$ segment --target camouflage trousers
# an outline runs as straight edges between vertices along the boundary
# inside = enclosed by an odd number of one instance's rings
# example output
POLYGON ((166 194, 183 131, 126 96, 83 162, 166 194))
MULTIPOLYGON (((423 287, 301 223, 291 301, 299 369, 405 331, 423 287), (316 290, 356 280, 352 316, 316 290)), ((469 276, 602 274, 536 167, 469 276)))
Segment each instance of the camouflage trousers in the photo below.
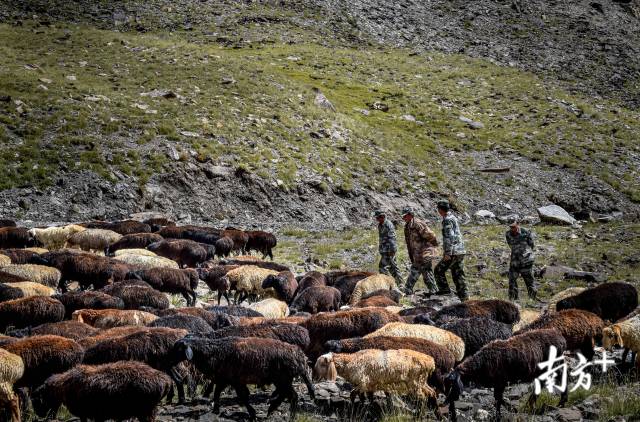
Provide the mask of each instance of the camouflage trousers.
POLYGON ((465 280, 464 263, 464 255, 454 255, 447 261, 442 260, 435 266, 435 277, 439 291, 445 293, 451 292, 446 277, 446 272, 450 269, 452 274, 452 278, 456 288, 457 296, 463 301, 468 299, 468 294, 465 280))
POLYGON ((531 299, 536 299, 537 291, 533 274, 533 264, 528 264, 524 266, 510 266, 509 273, 509 296, 510 300, 517 300, 519 295, 518 290, 517 280, 520 275, 523 278, 527 289, 528 294, 531 299))
POLYGON ((398 286, 402 284, 402 279, 399 273, 399 270, 396 262, 395 253, 385 253, 381 255, 379 266, 379 272, 382 274, 391 275, 395 279, 398 286))
POLYGON ((431 261, 424 262, 420 265, 412 264, 411 266, 409 275, 405 286, 407 291, 412 291, 420 276, 422 275, 424 282, 429 293, 435 293, 437 289, 436 285, 431 261))

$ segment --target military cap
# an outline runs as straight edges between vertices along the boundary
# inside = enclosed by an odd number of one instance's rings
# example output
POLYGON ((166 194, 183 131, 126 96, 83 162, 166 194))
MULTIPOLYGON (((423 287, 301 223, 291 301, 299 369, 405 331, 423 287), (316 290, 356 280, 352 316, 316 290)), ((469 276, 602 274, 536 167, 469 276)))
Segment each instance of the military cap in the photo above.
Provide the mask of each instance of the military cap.
POLYGON ((437 202, 437 208, 447 210, 451 209, 450 208, 450 204, 448 200, 441 200, 437 202))
POLYGON ((413 215, 414 213, 413 209, 411 207, 407 206, 402 209, 402 216, 409 214, 413 215))
POLYGON ((375 210, 374 213, 374 217, 376 217, 385 216, 385 212, 381 210, 375 210))

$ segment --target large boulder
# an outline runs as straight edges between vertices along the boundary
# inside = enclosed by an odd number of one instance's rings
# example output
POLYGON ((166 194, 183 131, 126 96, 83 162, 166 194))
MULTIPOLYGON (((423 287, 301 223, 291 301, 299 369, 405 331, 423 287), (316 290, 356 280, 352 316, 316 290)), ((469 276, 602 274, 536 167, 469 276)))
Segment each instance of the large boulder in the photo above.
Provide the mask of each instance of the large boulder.
POLYGON ((538 214, 540 217, 541 221, 553 224, 564 225, 572 225, 576 223, 576 219, 569 214, 566 210, 561 207, 557 205, 551 205, 541 207, 537 209, 538 214))

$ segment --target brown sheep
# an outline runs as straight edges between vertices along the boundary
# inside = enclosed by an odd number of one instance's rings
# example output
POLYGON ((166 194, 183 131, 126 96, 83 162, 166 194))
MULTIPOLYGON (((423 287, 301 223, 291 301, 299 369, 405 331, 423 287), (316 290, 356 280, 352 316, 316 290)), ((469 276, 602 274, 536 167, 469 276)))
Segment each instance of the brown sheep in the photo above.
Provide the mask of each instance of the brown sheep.
POLYGON ((116 260, 86 253, 71 252, 66 250, 50 252, 42 255, 49 265, 54 267, 61 271, 60 288, 64 293, 67 289, 66 285, 68 281, 78 281, 81 288, 86 289, 93 284, 94 289, 99 289, 111 283, 124 280, 130 272, 129 266, 116 260))
POLYGON ((513 325, 519 321, 520 315, 518 307, 514 304, 507 301, 495 299, 487 300, 472 300, 448 306, 431 314, 431 317, 436 324, 444 323, 454 319, 477 317, 487 317, 499 322, 513 325))
POLYGON ((274 234, 262 231, 245 231, 248 237, 245 249, 245 251, 249 253, 253 250, 262 253, 263 255, 262 259, 264 259, 268 256, 272 260, 274 259, 272 251, 277 245, 277 240, 274 234))
POLYGON ((175 222, 165 217, 157 217, 153 218, 150 218, 143 221, 143 223, 150 226, 152 232, 156 232, 166 226, 175 226, 176 224, 175 222))
POLYGON ((199 281, 198 273, 193 269, 183 269, 185 270, 166 268, 153 268, 134 272, 138 277, 148 283, 154 288, 160 291, 175 294, 181 294, 186 300, 188 306, 194 306, 196 302, 197 298, 195 291, 198 285, 199 281))
POLYGON ((362 296, 361 300, 366 299, 377 296, 383 296, 387 298, 392 300, 395 304, 386 306, 397 306, 400 302, 402 294, 399 290, 395 289, 380 289, 364 295, 362 296))
POLYGON ((55 295, 54 298, 60 301, 65 307, 65 319, 69 319, 75 310, 86 309, 124 309, 124 302, 120 298, 96 291, 75 291, 62 294, 55 295))
POLYGON ((227 229, 222 231, 222 237, 228 237, 233 240, 234 244, 232 250, 239 253, 246 251, 246 247, 249 237, 244 231, 235 229, 227 229))
POLYGON ((327 281, 327 285, 339 289, 341 296, 341 301, 344 305, 350 303, 352 294, 358 282, 366 278, 376 274, 377 273, 353 271, 348 271, 346 272, 333 272, 325 274, 325 277, 327 281))
POLYGON ((365 299, 361 300, 352 306, 361 308, 365 307, 379 307, 396 306, 399 304, 388 297, 379 295, 375 295, 365 299))
POLYGON ((14 337, 26 337, 42 335, 54 335, 71 339, 77 341, 89 336, 94 335, 100 330, 84 323, 76 321, 59 321, 61 322, 48 323, 42 324, 32 328, 30 327, 10 331, 9 334, 14 337))
POLYGON ((200 279, 204 281, 212 292, 218 292, 218 305, 220 305, 221 298, 223 294, 229 305, 230 302, 228 293, 232 290, 235 290, 235 286, 231 286, 230 280, 224 277, 228 271, 238 268, 240 266, 234 265, 217 265, 211 268, 201 268, 197 269, 200 279))
POLYGON ((219 312, 212 312, 208 311, 203 308, 189 307, 183 307, 181 308, 175 308, 160 310, 154 310, 153 313, 160 317, 175 315, 187 315, 199 317, 204 320, 215 330, 229 326, 238 325, 239 323, 239 318, 234 316, 219 312))
POLYGON ((189 240, 182 240, 178 239, 170 242, 165 240, 148 245, 147 249, 155 253, 160 256, 176 261, 181 268, 189 267, 194 268, 198 266, 207 259, 207 250, 201 246, 196 242, 189 240))
POLYGON ((27 249, 17 249, 6 249, 0 250, 0 254, 6 256, 10 258, 12 264, 28 264, 47 265, 46 261, 37 253, 27 249))
POLYGON ((335 313, 323 313, 314 315, 300 324, 308 330, 311 342, 309 347, 306 352, 314 362, 321 353, 325 343, 330 340, 337 340, 354 337, 360 337, 373 332, 391 322, 400 322, 401 318, 397 315, 383 309, 371 308, 365 309, 356 309, 343 311, 339 311, 335 313))
POLYGON ((37 246, 39 246, 34 236, 29 231, 27 228, 19 227, 0 227, 0 249, 15 248, 23 248, 37 246))
POLYGON ((145 326, 122 326, 105 329, 99 329, 98 332, 93 335, 82 338, 78 342, 85 350, 105 340, 122 337, 134 333, 148 330, 149 328, 145 326))
POLYGON ((110 245, 105 250, 105 255, 112 256, 117 251, 123 249, 136 249, 138 248, 143 249, 153 243, 159 242, 163 240, 162 236, 152 233, 136 233, 126 235, 110 245))
POLYGON ((233 249, 234 243, 232 239, 228 237, 224 236, 216 240, 214 244, 215 248, 215 255, 221 258, 228 257, 233 249))
POLYGON ((314 314, 321 312, 339 311, 341 298, 339 290, 333 287, 323 286, 319 286, 306 289, 294 299, 290 306, 290 313, 307 312, 314 314))
POLYGON ((284 271, 274 275, 270 275, 262 282, 262 289, 272 288, 275 290, 277 298, 289 304, 293 301, 296 292, 298 288, 298 283, 293 273, 289 271, 284 271))
POLYGON ((41 296, 34 296, 25 298, 11 300, 0 303, 0 332, 5 332, 8 327, 21 328, 38 325, 50 322, 56 322, 60 321, 64 318, 65 310, 64 305, 59 301, 49 297, 41 296))
POLYGON ((163 293, 154 289, 144 281, 140 280, 125 280, 125 281, 112 284, 105 287, 100 290, 101 292, 121 299, 124 304, 124 309, 134 310, 143 308, 166 309, 170 307, 170 302, 167 296, 163 293))
POLYGON ((298 295, 307 288, 321 286, 326 286, 326 280, 324 274, 317 271, 310 271, 299 278, 298 283, 298 288, 295 294, 296 297, 298 295))
POLYGON ((84 309, 73 312, 72 317, 73 320, 86 323, 97 328, 112 328, 130 325, 137 326, 145 326, 157 319, 156 315, 147 312, 135 310, 128 310, 106 309, 97 310, 91 309, 84 309))
POLYGON ((88 229, 97 229, 110 230, 123 235, 139 233, 151 233, 151 227, 147 224, 134 220, 121 220, 123 221, 109 222, 104 222, 98 221, 80 224, 88 229))

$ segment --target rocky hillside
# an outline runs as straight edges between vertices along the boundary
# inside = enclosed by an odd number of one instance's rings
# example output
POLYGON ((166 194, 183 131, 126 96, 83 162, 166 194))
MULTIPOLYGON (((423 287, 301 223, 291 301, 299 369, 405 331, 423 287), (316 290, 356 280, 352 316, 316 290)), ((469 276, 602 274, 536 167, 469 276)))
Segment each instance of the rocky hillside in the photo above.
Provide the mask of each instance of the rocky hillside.
POLYGON ((7 0, 0 2, 0 142, 0 213, 5 216, 38 221, 114 218, 141 211, 162 211, 182 220, 227 221, 241 224, 292 223, 312 228, 345 226, 360 222, 376 207, 396 209, 409 203, 431 215, 434 200, 449 196, 463 213, 487 209, 497 214, 532 215, 539 206, 554 202, 577 214, 614 214, 637 220, 640 210, 639 167, 640 32, 639 1, 562 2, 532 1, 404 1, 400 2, 319 0, 273 1, 119 1, 115 2, 7 0), (319 88, 334 108, 317 106, 315 88, 319 88))

